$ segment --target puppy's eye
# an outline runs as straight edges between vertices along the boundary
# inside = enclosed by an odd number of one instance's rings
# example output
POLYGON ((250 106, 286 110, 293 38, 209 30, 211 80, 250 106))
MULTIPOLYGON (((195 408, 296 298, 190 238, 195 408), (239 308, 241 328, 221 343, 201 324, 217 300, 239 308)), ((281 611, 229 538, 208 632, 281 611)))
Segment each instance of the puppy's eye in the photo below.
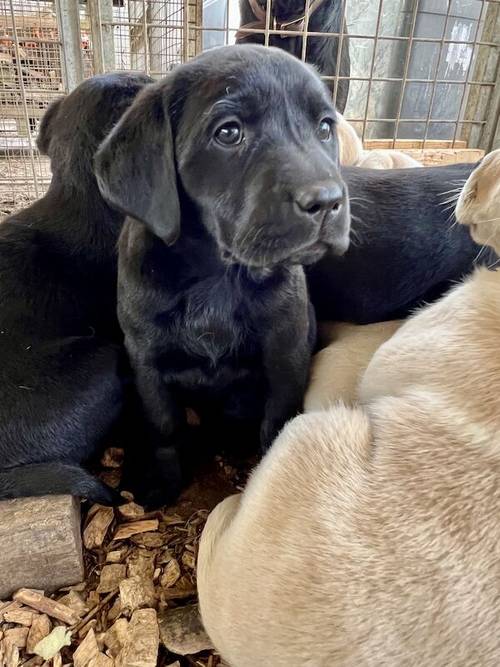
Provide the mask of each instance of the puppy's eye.
POLYGON ((216 131, 214 136, 216 141, 223 146, 235 146, 241 143, 244 136, 242 127, 237 122, 231 121, 219 127, 216 131))
POLYGON ((330 141, 333 135, 333 121, 330 119, 323 119, 320 123, 318 129, 318 136, 321 142, 326 142, 330 141))

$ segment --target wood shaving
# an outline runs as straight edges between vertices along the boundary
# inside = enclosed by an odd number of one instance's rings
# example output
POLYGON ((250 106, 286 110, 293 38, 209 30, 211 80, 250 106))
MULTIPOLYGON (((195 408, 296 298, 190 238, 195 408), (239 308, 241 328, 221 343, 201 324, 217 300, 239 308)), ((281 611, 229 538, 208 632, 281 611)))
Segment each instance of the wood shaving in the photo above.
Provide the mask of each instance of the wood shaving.
MULTIPOLYGON (((166 667, 222 667, 219 655, 210 651, 182 657, 157 644, 158 618, 164 619, 164 614, 192 606, 197 597, 195 569, 199 538, 210 509, 225 496, 234 492, 243 479, 236 479, 229 485, 222 465, 216 464, 206 487, 198 482, 186 492, 175 507, 149 513, 135 503, 132 494, 123 491, 124 505, 115 509, 95 505, 83 510, 85 581, 48 596, 41 591, 18 591, 17 599, 0 602, 0 665, 10 667, 76 667, 76 662, 86 662, 85 667, 166 667), (61 646, 48 663, 46 658, 33 654, 34 647, 53 632, 65 633, 71 629, 70 646, 61 646), (128 638, 145 626, 146 618, 149 625, 144 645, 132 646, 128 638), (6 643, 6 634, 13 630, 21 630, 22 634, 10 633, 11 640, 6 643), (31 626, 23 625, 20 621, 28 622, 31 614, 31 626), (10 612, 14 614, 8 620, 3 617, 10 612), (108 566, 120 566, 109 571, 108 566)), ((120 474, 120 469, 110 466, 109 471, 120 474)), ((112 463, 113 459, 104 459, 108 464, 112 463)))

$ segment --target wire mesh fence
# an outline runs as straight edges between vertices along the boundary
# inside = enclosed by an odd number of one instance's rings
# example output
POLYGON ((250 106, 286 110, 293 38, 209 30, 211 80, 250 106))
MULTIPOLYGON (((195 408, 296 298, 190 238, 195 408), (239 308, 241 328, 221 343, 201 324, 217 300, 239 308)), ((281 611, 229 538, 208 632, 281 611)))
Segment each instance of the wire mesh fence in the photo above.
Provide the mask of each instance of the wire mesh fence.
POLYGON ((364 140, 378 140, 391 147, 404 141, 411 147, 441 146, 491 149, 498 141, 498 122, 500 109, 499 74, 500 0, 87 0, 78 4, 73 0, 0 0, 0 213, 41 195, 51 178, 46 160, 37 153, 34 142, 40 118, 51 100, 94 73, 123 69, 143 70, 158 78, 203 50, 219 45, 250 41, 280 47, 315 65, 331 90, 332 98, 364 140))

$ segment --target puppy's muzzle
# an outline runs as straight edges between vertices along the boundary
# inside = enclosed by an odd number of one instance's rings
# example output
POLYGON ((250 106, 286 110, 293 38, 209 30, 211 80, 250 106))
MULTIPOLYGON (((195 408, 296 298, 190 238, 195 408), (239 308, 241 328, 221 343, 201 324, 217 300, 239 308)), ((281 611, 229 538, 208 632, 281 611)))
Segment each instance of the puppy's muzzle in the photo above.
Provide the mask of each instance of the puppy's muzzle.
POLYGON ((299 188, 293 194, 294 205, 297 213, 303 218, 308 219, 320 224, 324 221, 327 216, 332 216, 339 213, 343 204, 345 197, 344 189, 340 184, 335 181, 326 181, 299 188))

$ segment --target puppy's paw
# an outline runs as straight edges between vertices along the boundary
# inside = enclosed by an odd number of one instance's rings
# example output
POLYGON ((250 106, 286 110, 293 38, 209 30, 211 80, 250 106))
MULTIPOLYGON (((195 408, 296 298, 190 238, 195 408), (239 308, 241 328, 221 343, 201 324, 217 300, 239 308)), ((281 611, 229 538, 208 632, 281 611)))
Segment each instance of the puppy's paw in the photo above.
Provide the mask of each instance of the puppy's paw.
POLYGON ((135 501, 149 509, 154 509, 174 503, 177 499, 182 489, 182 482, 183 478, 179 461, 176 451, 173 447, 162 447, 155 450, 151 459, 147 464, 143 463, 141 470, 137 470, 133 478, 129 480, 128 488, 132 491, 135 501))
POLYGON ((86 498, 94 503, 106 506, 119 506, 123 504, 124 500, 120 493, 116 490, 103 483, 103 484, 98 487, 92 495, 92 497, 86 498))

